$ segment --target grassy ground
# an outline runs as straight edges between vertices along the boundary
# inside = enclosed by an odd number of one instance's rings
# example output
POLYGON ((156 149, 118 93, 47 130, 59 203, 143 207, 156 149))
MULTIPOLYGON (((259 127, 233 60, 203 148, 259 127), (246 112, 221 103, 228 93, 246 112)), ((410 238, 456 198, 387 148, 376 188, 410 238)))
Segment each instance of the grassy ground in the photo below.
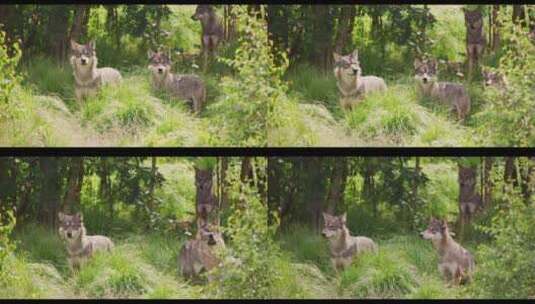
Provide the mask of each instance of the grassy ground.
MULTIPOLYGON (((480 110, 483 103, 481 82, 476 78, 473 83, 464 83, 471 97, 471 111, 470 116, 465 123, 459 123, 454 114, 445 106, 419 96, 413 76, 412 63, 402 62, 393 54, 381 62, 376 60, 375 55, 361 50, 360 55, 364 75, 372 74, 384 77, 388 87, 386 94, 369 96, 353 110, 346 112, 342 111, 338 103, 339 95, 334 76, 331 71, 322 72, 311 66, 294 66, 287 75, 291 95, 296 104, 288 107, 285 111, 290 112, 295 121, 301 122, 304 127, 297 135, 293 125, 275 130, 273 136, 275 145, 316 146, 474 146, 481 145, 482 139, 478 137, 474 129, 477 123, 472 116, 480 110), (284 136, 288 136, 287 140, 279 140, 284 136), (399 73, 389 73, 389 69, 399 73), (382 65, 378 70, 377 65, 382 65)), ((465 32, 464 18, 460 6, 430 6, 438 24, 428 33, 433 42, 432 55, 436 58, 452 61, 463 61, 465 32)), ((438 80, 447 81, 464 82, 460 79, 441 73, 438 80)), ((358 45, 365 44, 358 36, 358 45)))
MULTIPOLYGON (((469 298, 473 297, 466 286, 454 287, 448 287, 439 272, 437 267, 438 257, 430 242, 424 240, 415 235, 408 235, 394 234, 385 239, 373 237, 378 244, 379 250, 378 254, 366 254, 356 259, 352 265, 337 275, 333 271, 329 258, 328 246, 321 236, 313 233, 304 228, 295 227, 281 236, 281 245, 289 255, 287 266, 294 272, 299 274, 301 285, 306 286, 306 297, 315 298, 405 298, 409 299, 428 298, 469 298), (303 269, 307 269, 308 274, 301 274, 303 269)), ((466 246, 472 252, 476 251, 472 243, 466 246)), ((300 297, 299 293, 290 297, 300 297)))
POLYGON ((203 138, 208 135, 210 117, 195 117, 186 103, 168 98, 152 90, 149 80, 150 76, 146 70, 139 68, 123 73, 124 81, 119 87, 106 87, 95 97, 80 105, 74 100, 71 67, 60 67, 42 58, 27 68, 25 82, 15 90, 13 99, 17 104, 16 115, 4 123, 6 127, 0 134, 0 141, 3 145, 18 146, 188 146, 204 146, 203 138))

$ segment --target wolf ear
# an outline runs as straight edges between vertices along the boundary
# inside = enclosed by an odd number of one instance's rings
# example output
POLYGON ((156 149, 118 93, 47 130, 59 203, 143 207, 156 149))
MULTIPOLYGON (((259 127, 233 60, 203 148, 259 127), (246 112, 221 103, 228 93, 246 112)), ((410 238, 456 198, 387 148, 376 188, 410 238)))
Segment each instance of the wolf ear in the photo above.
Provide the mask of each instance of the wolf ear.
POLYGON ((78 43, 71 39, 70 42, 71 50, 73 50, 78 49, 79 45, 78 43))
POLYGON ((148 58, 151 59, 155 53, 156 52, 153 52, 150 48, 147 53, 148 58))
POLYGON ((419 58, 415 58, 414 61, 414 67, 415 69, 421 66, 422 64, 422 60, 419 58))
POLYGON ((436 59, 433 59, 429 60, 431 66, 433 66, 436 70, 438 63, 436 59))
POLYGON ((340 61, 340 60, 342 56, 335 52, 333 52, 333 57, 335 61, 335 62, 340 61))
POLYGON ((351 55, 353 57, 351 58, 358 59, 358 51, 356 48, 352 53, 351 55))
POLYGON ((58 215, 58 217, 61 222, 64 221, 65 215, 63 212, 59 212, 58 215))
POLYGON ((347 213, 345 211, 340 217, 340 218, 343 224, 344 223, 345 225, 347 217, 347 213))
POLYGON ((441 219, 443 220, 440 220, 441 227, 444 231, 447 227, 447 223, 445 219, 441 219))
POLYGON ((323 217, 325 222, 329 221, 332 217, 330 214, 323 212, 322 211, 323 217))
POLYGON ((83 221, 83 216, 81 212, 77 212, 75 215, 80 221, 83 221))
POLYGON ((94 39, 90 41, 88 45, 89 45, 94 51, 96 47, 96 43, 94 39))

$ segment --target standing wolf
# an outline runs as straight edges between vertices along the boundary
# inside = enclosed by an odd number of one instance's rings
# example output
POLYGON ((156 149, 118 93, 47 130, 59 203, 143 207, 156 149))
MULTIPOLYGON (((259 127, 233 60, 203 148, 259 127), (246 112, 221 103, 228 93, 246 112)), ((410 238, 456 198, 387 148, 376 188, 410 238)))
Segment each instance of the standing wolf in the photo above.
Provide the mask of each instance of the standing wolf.
POLYGON ((194 112, 198 114, 201 110, 206 98, 206 89, 203 81, 198 76, 190 74, 171 74, 171 62, 168 56, 161 52, 154 52, 149 50, 148 54, 149 60, 149 65, 148 67, 152 74, 152 83, 155 88, 159 90, 163 90, 175 97, 183 100, 187 102, 191 102, 194 112))
POLYGON ((87 44, 83 45, 71 40, 71 53, 70 62, 73 68, 75 83, 75 98, 79 101, 86 97, 94 96, 102 85, 109 84, 117 84, 122 81, 122 77, 118 70, 109 67, 97 68, 97 58, 95 48, 95 42, 92 41, 87 44))
MULTIPOLYGON (((215 254, 214 249, 217 248, 224 248, 225 246, 221 233, 209 225, 205 225, 198 230, 195 239, 187 241, 182 248, 179 254, 178 261, 182 275, 187 279, 194 278, 196 279, 202 271, 209 271, 221 263, 219 259, 215 254)), ((209 274, 208 278, 211 282, 212 278, 209 274)))
POLYGON ((432 218, 428 227, 426 230, 420 233, 421 237, 427 240, 431 240, 439 255, 439 262, 438 267, 443 276, 451 283, 459 284, 468 282, 475 268, 475 262, 472 255, 451 237, 446 221, 432 218))
POLYGON ((471 79, 474 68, 477 68, 479 62, 480 62, 486 43, 486 39, 483 32, 483 17, 481 11, 477 10, 468 10, 463 8, 467 32, 466 33, 466 51, 468 62, 468 79, 471 79))
POLYGON ((331 261, 336 271, 344 268, 350 265, 354 257, 366 251, 377 252, 378 247, 371 238, 360 236, 351 236, 346 226, 346 213, 340 216, 334 216, 323 212, 324 224, 324 228, 322 231, 323 236, 327 238, 330 244, 330 249, 331 261))
POLYGON ((361 76, 362 73, 358 57, 358 52, 356 49, 351 55, 342 56, 336 53, 333 53, 335 64, 334 73, 337 80, 337 85, 341 95, 340 99, 340 103, 343 109, 349 108, 350 109, 364 98, 366 94, 377 91, 385 92, 387 88, 385 81, 382 78, 374 76, 361 76))
POLYGON ((60 237, 66 241, 69 258, 69 264, 72 269, 79 269, 83 263, 97 251, 102 250, 110 251, 114 246, 113 242, 107 237, 99 235, 90 236, 86 235, 86 230, 83 223, 83 218, 81 212, 74 215, 70 215, 59 212, 58 216, 59 218, 59 231, 60 237))
POLYGON ((443 103, 452 107, 457 113, 458 119, 463 121, 470 111, 470 98, 462 84, 447 82, 437 82, 437 60, 421 60, 417 58, 414 62, 415 74, 415 78, 422 94, 438 100, 443 103))
POLYGON ((202 28, 201 41, 203 57, 203 69, 207 70, 206 69, 208 60, 208 56, 213 57, 216 51, 219 44, 224 37, 224 29, 222 24, 219 18, 216 14, 212 5, 197 5, 196 12, 190 17, 194 20, 200 20, 202 28))

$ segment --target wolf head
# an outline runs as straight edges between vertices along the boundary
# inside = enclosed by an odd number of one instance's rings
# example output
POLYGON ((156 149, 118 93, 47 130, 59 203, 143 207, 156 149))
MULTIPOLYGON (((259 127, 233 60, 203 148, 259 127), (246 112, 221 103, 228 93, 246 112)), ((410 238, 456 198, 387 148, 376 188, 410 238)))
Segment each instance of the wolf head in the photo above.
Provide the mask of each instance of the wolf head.
POLYGON ((437 81, 437 61, 433 59, 434 60, 423 60, 416 58, 414 62, 415 74, 415 79, 421 83, 421 84, 426 85, 433 83, 437 81))
POLYGON ((203 21, 209 18, 209 16, 213 14, 214 13, 213 8, 211 5, 197 5, 195 13, 191 17, 191 19, 198 21, 197 20, 203 21))
POLYGON ((337 238, 342 234, 345 228, 346 220, 346 212, 340 216, 335 216, 328 214, 324 212, 323 214, 324 222, 324 227, 322 231, 322 235, 328 239, 337 238))
POLYGON ((476 183, 476 172, 474 168, 468 167, 463 166, 459 165, 458 177, 459 183, 461 188, 474 188, 476 183))
POLYGON ((484 81, 484 85, 488 87, 493 86, 493 87, 497 87, 501 86, 505 84, 505 79, 503 75, 497 72, 495 72, 487 70, 482 70, 482 74, 484 81))
POLYGON ((361 75, 361 70, 358 55, 358 51, 354 50, 351 54, 343 56, 333 52, 334 64, 334 73, 336 77, 349 77, 353 78, 361 75))
POLYGON ((81 213, 77 213, 73 215, 66 214, 60 211, 58 215, 59 219, 59 233, 61 237, 67 240, 74 240, 78 239, 85 234, 85 228, 83 224, 83 217, 81 213))
POLYGON ((164 79, 171 70, 171 62, 169 56, 160 51, 156 52, 150 50, 148 51, 149 63, 148 67, 154 77, 164 79))
POLYGON ((420 233, 420 235, 423 239, 430 240, 434 241, 443 239, 449 233, 448 230, 447 224, 445 220, 440 220, 433 218, 432 218, 426 230, 420 233))
POLYGON ((79 44, 72 40, 70 41, 71 47, 71 56, 70 61, 72 66, 78 69, 88 69, 93 68, 96 63, 97 58, 96 57, 95 44, 94 40, 86 44, 79 44))
POLYGON ((468 26, 468 30, 471 31, 477 31, 482 28, 483 24, 483 22, 482 13, 478 10, 473 10, 473 11, 464 9, 466 10, 464 10, 465 21, 468 26))
POLYGON ((209 246, 222 245, 224 246, 224 242, 221 234, 216 228, 211 226, 212 225, 206 225, 202 226, 197 233, 197 239, 209 245, 209 246))

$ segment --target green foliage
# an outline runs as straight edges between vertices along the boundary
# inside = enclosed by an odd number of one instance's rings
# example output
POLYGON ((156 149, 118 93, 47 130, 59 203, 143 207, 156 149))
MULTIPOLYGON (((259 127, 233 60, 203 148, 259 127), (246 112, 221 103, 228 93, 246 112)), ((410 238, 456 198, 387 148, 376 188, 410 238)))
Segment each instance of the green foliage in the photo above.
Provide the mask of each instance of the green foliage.
POLYGON ((4 283, 6 272, 8 270, 4 269, 6 261, 15 249, 14 243, 10 239, 10 235, 15 225, 16 221, 12 211, 4 210, 0 210, 0 273, 0 283, 4 283))
POLYGON ((281 248, 286 251, 291 252, 296 261, 314 264, 316 266, 323 272, 329 273, 332 269, 332 266, 329 260, 329 254, 327 242, 321 235, 312 231, 304 225, 294 225, 287 228, 281 233, 280 238, 281 248))
POLYGON ((499 12, 499 21, 502 25, 502 32, 503 53, 497 69, 491 69, 499 72, 507 78, 507 88, 503 90, 491 89, 487 90, 485 95, 486 103, 481 113, 477 116, 479 126, 478 130, 482 135, 482 144, 486 145, 509 146, 531 146, 535 141, 534 119, 535 97, 535 46, 529 38, 526 29, 514 24, 510 18, 510 7, 504 8, 499 12))
POLYGON ((222 94, 221 101, 214 105, 212 110, 228 114, 216 117, 216 127, 220 130, 219 138, 214 139, 217 146, 223 144, 253 146, 267 146, 267 119, 269 110, 283 98, 285 98, 285 88, 281 80, 282 75, 286 66, 275 66, 273 55, 270 50, 271 43, 267 38, 264 18, 255 18, 249 15, 244 6, 236 6, 236 11, 240 32, 239 45, 232 59, 224 58, 219 59, 234 69, 235 73, 234 77, 222 77, 220 86, 222 94))
MULTIPOLYGON (((0 96, 1 112, 6 112, 6 107, 10 102, 11 93, 18 82, 19 78, 16 74, 15 69, 18 63, 21 56, 21 52, 17 43, 14 44, 10 47, 7 46, 6 36, 4 31, 0 30, 0 96)), ((6 113, 1 113, 0 115, 6 115, 6 113)))
POLYGON ((35 87, 35 91, 40 94, 57 96, 66 101, 66 103, 71 109, 74 105, 74 79, 71 67, 66 62, 63 67, 59 65, 50 58, 40 56, 40 57, 33 59, 24 65, 24 70, 25 76, 23 85, 31 86, 35 87))
POLYGON ((487 298, 524 298, 535 295, 535 274, 532 270, 535 266, 535 229, 533 223, 535 219, 535 209, 532 203, 526 203, 518 191, 507 186, 504 192, 498 195, 495 215, 492 219, 490 226, 478 226, 482 231, 491 235, 493 242, 489 244, 483 244, 478 247, 477 269, 473 285, 471 289, 475 294, 487 298))
MULTIPOLYGON (((274 242, 273 235, 275 226, 268 225, 266 218, 268 210, 259 193, 256 182, 253 187, 247 182, 240 181, 240 168, 239 163, 235 163, 229 170, 228 174, 230 206, 230 214, 227 220, 227 224, 222 231, 229 237, 231 246, 226 254, 238 259, 239 263, 227 262, 221 267, 214 269, 216 280, 211 283, 212 294, 216 297, 235 298, 264 298, 277 297, 277 284, 279 280, 278 271, 272 264, 273 260, 278 258, 280 251, 274 242)), ((265 160, 254 160, 254 166, 265 167, 265 160)), ((260 174, 265 175, 263 168, 260 174)), ((258 176, 262 180, 263 176, 258 176)))
POLYGON ((405 261, 401 260, 392 252, 387 252, 380 250, 378 254, 364 254, 360 256, 356 263, 342 273, 341 276, 340 288, 347 290, 352 297, 370 297, 393 298, 399 298, 404 294, 410 292, 417 283, 415 276, 410 267, 405 261))
POLYGON ((37 263, 46 263, 54 266, 61 273, 68 273, 67 254, 63 249, 64 245, 60 239, 57 231, 51 231, 51 229, 36 225, 25 225, 18 231, 16 233, 15 237, 19 243, 18 251, 26 254, 26 260, 37 263))

